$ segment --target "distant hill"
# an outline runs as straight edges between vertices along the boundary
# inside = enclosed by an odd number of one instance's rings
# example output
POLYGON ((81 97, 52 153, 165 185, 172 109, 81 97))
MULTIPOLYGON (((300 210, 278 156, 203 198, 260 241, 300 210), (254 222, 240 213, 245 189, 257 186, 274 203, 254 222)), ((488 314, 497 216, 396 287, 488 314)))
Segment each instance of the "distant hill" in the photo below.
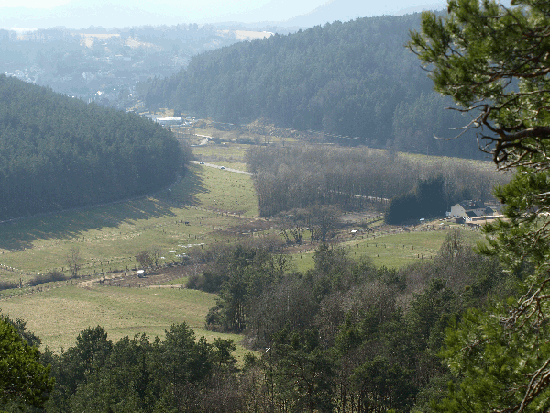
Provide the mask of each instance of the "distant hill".
POLYGON ((196 56, 191 61, 187 69, 165 79, 155 79, 141 86, 140 90, 149 106, 167 106, 232 123, 246 122, 264 117, 280 126, 304 130, 314 130, 337 136, 330 139, 340 143, 360 143, 379 148, 395 148, 403 151, 473 158, 482 156, 472 135, 452 141, 457 132, 452 128, 463 127, 468 121, 457 112, 443 110, 452 103, 433 92, 432 83, 421 68, 418 59, 403 45, 408 41, 409 30, 419 27, 420 14, 412 15, 362 18, 344 23, 338 22, 316 27, 285 36, 275 35, 268 39, 240 43, 196 56), (451 140, 434 140, 434 135, 451 140))
POLYGON ((206 1, 201 4, 192 4, 171 0, 165 0, 161 2, 138 2, 127 0, 72 0, 66 4, 59 5, 49 8, 34 8, 21 4, 0 5, 0 27, 7 28, 19 27, 26 28, 50 28, 60 26, 76 29, 95 27, 112 28, 172 25, 197 23, 202 24, 210 24, 222 21, 236 21, 248 23, 268 20, 281 21, 307 13, 314 9, 323 0, 302 0, 299 4, 291 0, 262 1, 258 2, 224 2, 206 1))
POLYGON ((99 28, 92 28, 79 30, 62 28, 27 30, 0 30, 0 73, 12 74, 22 80, 50 87, 56 92, 119 108, 131 107, 136 103, 133 99, 133 89, 138 81, 153 77, 169 76, 188 64, 192 56, 206 50, 212 50, 233 44, 244 39, 266 37, 271 33, 241 30, 220 30, 212 26, 180 25, 174 26, 124 28, 110 30, 99 28))
POLYGON ((208 24, 232 22, 236 25, 242 24, 250 28, 281 27, 308 28, 337 20, 346 21, 360 17, 388 15, 402 15, 429 9, 442 10, 446 5, 445 1, 427 0, 428 5, 404 8, 402 0, 389 0, 381 2, 350 0, 302 0, 298 2, 290 0, 278 0, 251 2, 222 2, 213 7, 216 3, 211 0, 199 5, 183 4, 174 0, 165 0, 161 2, 134 2, 127 0, 96 0, 92 2, 85 0, 73 0, 67 3, 48 8, 33 8, 18 4, 0 5, 0 27, 7 28, 19 27, 24 28, 49 28, 62 26, 76 29, 95 27, 114 28, 187 24, 191 23, 208 24))
POLYGON ((343 22, 367 16, 392 16, 410 14, 427 10, 442 10, 446 7, 446 2, 433 0, 432 4, 407 8, 403 9, 400 2, 391 1, 380 2, 376 3, 371 1, 365 2, 354 0, 332 0, 316 8, 309 13, 304 15, 294 17, 284 22, 277 22, 277 26, 288 27, 298 27, 307 28, 327 23, 331 23, 338 20, 343 22))
POLYGON ((182 162, 182 151, 170 132, 151 122, 136 115, 92 105, 86 105, 83 101, 54 93, 49 89, 25 83, 1 74, 0 79, 0 220, 32 214, 113 201, 150 192, 170 183, 175 179, 182 162))

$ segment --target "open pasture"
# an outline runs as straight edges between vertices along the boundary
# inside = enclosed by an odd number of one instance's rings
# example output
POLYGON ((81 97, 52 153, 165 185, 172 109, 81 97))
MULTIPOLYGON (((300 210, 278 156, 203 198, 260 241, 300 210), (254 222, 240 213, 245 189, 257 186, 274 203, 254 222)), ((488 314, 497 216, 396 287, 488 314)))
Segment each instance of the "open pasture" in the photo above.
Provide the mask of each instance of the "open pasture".
MULTIPOLYGON (((81 274, 96 274, 96 280, 102 272, 131 270, 136 267, 135 254, 156 245, 162 252, 161 263, 177 261, 192 247, 222 242, 232 242, 243 234, 228 229, 251 225, 258 211, 257 201, 250 176, 191 164, 187 174, 178 182, 154 195, 112 204, 17 220, 0 226, 0 281, 17 282, 21 279, 24 283, 38 274, 61 269, 67 274, 67 256, 73 247, 79 250, 81 258, 81 274)), ((74 341, 79 332, 88 327, 103 326, 113 340, 144 332, 152 338, 164 336, 164 330, 174 323, 187 322, 195 331, 197 336, 204 336, 210 340, 216 337, 232 338, 238 341, 240 336, 214 333, 204 330, 204 320, 209 308, 214 305, 215 296, 196 291, 177 288, 130 288, 95 284, 88 278, 44 285, 39 293, 29 294, 30 288, 2 291, 3 296, 19 295, 0 301, 0 310, 11 317, 27 319, 29 329, 34 332, 54 351, 74 345, 74 341)), ((239 347, 238 354, 244 354, 244 349, 239 347)))
POLYGON ((126 336, 132 337, 136 334, 145 333, 151 338, 158 336, 163 339, 165 330, 171 325, 185 321, 195 332, 197 337, 204 336, 210 341, 217 337, 239 341, 238 335, 216 333, 204 329, 204 318, 209 308, 215 304, 215 296, 200 291, 177 288, 133 288, 102 286, 91 284, 71 285, 37 294, 1 301, 1 311, 13 318, 24 318, 27 322, 27 327, 41 338, 43 345, 56 352, 74 345, 76 336, 84 329, 101 325, 108 332, 110 340, 117 340, 126 336))
MULTIPOLYGON (((89 274, 136 268, 135 254, 156 245, 161 250, 164 262, 177 261, 190 245, 208 245, 221 240, 216 230, 238 226, 257 216, 257 201, 250 176, 191 164, 187 174, 180 181, 152 196, 111 204, 22 219, 1 225, 0 252, 0 281, 18 281, 22 278, 23 282, 39 273, 44 273, 54 270, 67 270, 67 256, 72 248, 78 248, 81 257, 82 273, 89 274)), ((224 239, 231 240, 231 234, 225 234, 224 239)))
POLYGON ((235 169, 246 171, 245 155, 249 145, 232 143, 220 144, 213 144, 209 143, 208 145, 204 145, 193 147, 193 153, 198 161, 205 161, 216 163, 224 162, 227 163, 231 163, 235 169), (236 165, 240 165, 240 167, 235 167, 236 165))
MULTIPOLYGON (((359 234, 352 239, 338 244, 346 250, 349 257, 357 260, 367 256, 378 267, 385 266, 389 268, 398 268, 419 261, 432 259, 436 255, 443 244, 446 236, 453 229, 429 230, 398 233, 388 233, 378 232, 373 235, 359 234)), ((304 251, 292 254, 292 261, 297 271, 303 272, 313 268, 313 249, 304 249, 304 251)), ((467 244, 473 246, 485 239, 483 235, 476 231, 463 229, 461 231, 467 244)))
MULTIPOLYGON (((391 233, 359 238, 344 243, 351 257, 357 257, 366 256, 373 260, 374 265, 381 266, 383 265, 389 268, 398 268, 418 261, 432 259, 436 255, 443 244, 448 233, 455 229, 449 229, 441 230, 438 229, 434 230, 427 230, 398 233, 391 233)), ((477 242, 484 239, 483 235, 476 231, 468 230, 462 230, 466 242, 470 245, 475 246, 477 242)))

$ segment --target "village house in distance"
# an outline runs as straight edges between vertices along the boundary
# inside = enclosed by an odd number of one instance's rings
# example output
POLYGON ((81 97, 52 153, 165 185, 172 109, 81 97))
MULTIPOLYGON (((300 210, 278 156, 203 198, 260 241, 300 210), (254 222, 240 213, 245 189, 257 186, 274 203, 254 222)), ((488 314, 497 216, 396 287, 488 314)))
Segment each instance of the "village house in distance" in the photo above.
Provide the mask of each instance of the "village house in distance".
POLYGON ((451 211, 446 213, 446 217, 455 218, 457 223, 465 224, 473 226, 480 226, 493 221, 498 218, 502 218, 500 211, 501 206, 497 204, 491 205, 487 205, 479 200, 465 200, 451 207, 451 211))

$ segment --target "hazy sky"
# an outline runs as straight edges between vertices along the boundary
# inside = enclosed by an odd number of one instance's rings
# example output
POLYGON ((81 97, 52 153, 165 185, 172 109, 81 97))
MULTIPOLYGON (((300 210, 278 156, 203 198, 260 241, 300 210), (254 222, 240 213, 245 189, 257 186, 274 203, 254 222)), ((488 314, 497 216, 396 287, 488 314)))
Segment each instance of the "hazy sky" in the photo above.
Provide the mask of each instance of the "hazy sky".
MULTIPOLYGON (((270 3, 270 0, 233 0, 229 1, 225 0, 181 0, 177 1, 171 0, 154 1, 154 3, 159 6, 163 4, 181 5, 192 10, 210 9, 209 10, 217 9, 221 13, 226 14, 230 14, 234 13, 236 8, 243 10, 253 10, 270 3)), ((56 6, 67 5, 77 2, 74 0, 24 0, 15 2, 12 0, 0 0, 0 7, 13 7, 17 6, 22 7, 48 9, 56 6)), ((404 9, 416 6, 421 6, 427 4, 437 3, 437 1, 431 0, 391 0, 383 2, 368 0, 358 0, 358 3, 372 3, 373 7, 380 5, 380 3, 389 3, 399 9, 404 9)), ((316 7, 329 2, 329 0, 302 0, 292 3, 292 8, 297 11, 301 9, 308 10, 312 10, 316 7)), ((115 1, 112 3, 144 4, 153 2, 142 2, 115 1)), ((293 11, 291 15, 297 15, 293 11)))
POLYGON ((318 7, 334 2, 338 4, 338 9, 344 8, 357 11, 357 15, 351 17, 397 14, 404 14, 437 5, 441 8, 445 4, 445 0, 277 0, 160 0, 153 1, 131 0, 22 0, 16 2, 12 0, 0 0, 0 28, 9 25, 16 27, 34 27, 40 23, 40 27, 62 25, 71 27, 71 16, 88 16, 90 21, 86 26, 110 24, 106 18, 110 17, 110 23, 119 16, 121 23, 126 16, 130 22, 132 17, 138 24, 142 24, 149 15, 153 25, 164 18, 167 25, 177 21, 187 23, 213 23, 223 21, 237 21, 245 23, 252 23, 266 21, 284 21, 294 17, 308 14, 318 7), (111 16, 104 16, 110 12, 111 16))
POLYGON ((62 5, 70 3, 71 0, 38 0, 20 1, 15 4, 14 1, 0 0, 0 7, 14 7, 15 5, 32 8, 48 8, 62 5))

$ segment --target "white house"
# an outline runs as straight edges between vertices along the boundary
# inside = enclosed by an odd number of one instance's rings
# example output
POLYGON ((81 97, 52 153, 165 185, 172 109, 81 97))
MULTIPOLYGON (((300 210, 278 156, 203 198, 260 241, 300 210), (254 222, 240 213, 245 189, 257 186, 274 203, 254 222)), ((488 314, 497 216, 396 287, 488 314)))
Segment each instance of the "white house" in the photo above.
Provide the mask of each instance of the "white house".
POLYGON ((156 118, 156 122, 164 126, 168 126, 179 125, 183 122, 181 117, 158 117, 160 118, 156 118))
POLYGON ((449 217, 455 217, 453 218, 462 217, 468 219, 470 218, 479 217, 487 215, 487 209, 483 203, 469 200, 463 201, 451 207, 451 211, 445 214, 449 217))

